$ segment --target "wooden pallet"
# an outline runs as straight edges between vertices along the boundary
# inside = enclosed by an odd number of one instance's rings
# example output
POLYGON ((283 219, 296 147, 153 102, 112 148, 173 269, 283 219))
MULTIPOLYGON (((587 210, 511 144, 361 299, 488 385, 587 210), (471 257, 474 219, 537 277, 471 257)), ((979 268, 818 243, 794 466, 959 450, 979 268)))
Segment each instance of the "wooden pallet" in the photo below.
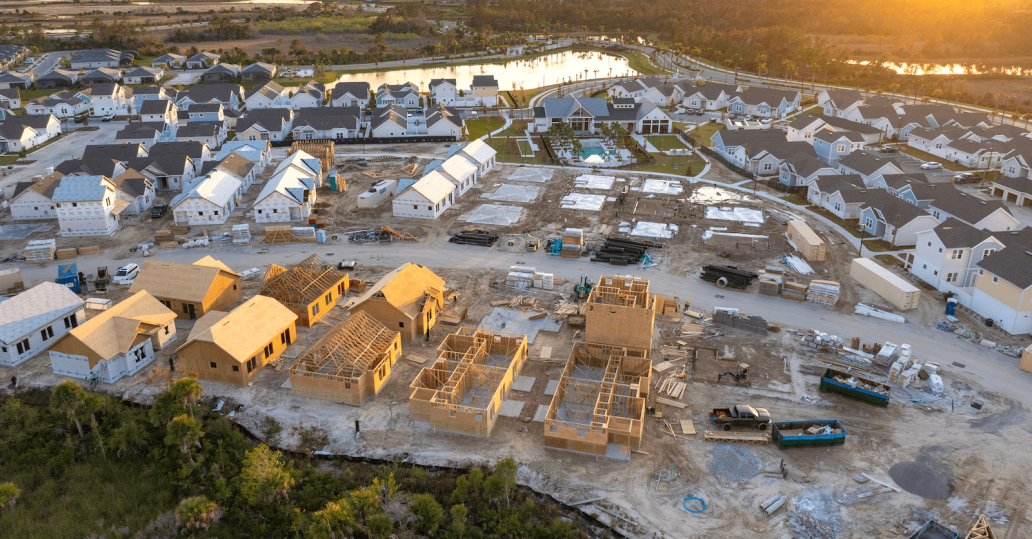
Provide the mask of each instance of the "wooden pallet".
POLYGON ((706 431, 703 437, 705 441, 732 443, 761 444, 768 444, 771 439, 770 435, 765 433, 744 432, 724 431, 706 431))

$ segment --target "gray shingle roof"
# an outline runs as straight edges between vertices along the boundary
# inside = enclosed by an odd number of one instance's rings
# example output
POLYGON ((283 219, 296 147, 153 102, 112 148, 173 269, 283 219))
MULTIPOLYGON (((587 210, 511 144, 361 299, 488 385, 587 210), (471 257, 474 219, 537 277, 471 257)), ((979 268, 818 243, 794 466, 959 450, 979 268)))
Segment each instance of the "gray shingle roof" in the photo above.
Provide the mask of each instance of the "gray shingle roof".
POLYGON ((162 115, 166 113, 173 105, 172 101, 165 99, 150 99, 144 101, 140 108, 140 115, 146 115, 155 114, 162 115))
MULTIPOLYGON (((149 155, 152 157, 177 156, 187 156, 198 162, 203 158, 204 150, 207 145, 205 143, 197 141, 178 141, 174 142, 162 142, 156 143, 151 147, 149 155)), ((200 122, 201 125, 206 122, 200 122)))
MULTIPOLYGON (((388 122, 392 122, 404 128, 407 128, 407 113, 404 108, 394 104, 374 109, 371 121, 372 128, 374 129, 388 122)), ((297 123, 295 120, 295 128, 297 123)))
POLYGON ((827 93, 832 104, 837 108, 842 109, 859 101, 863 101, 863 96, 858 90, 836 89, 828 89, 827 93))
POLYGON ((868 175, 873 173, 887 164, 894 166, 898 171, 899 168, 894 161, 876 156, 866 151, 856 151, 840 158, 839 164, 864 175, 868 175))
POLYGON ((961 248, 972 248, 994 234, 986 230, 977 229, 954 218, 950 217, 938 225, 934 230, 935 234, 943 244, 944 247, 952 249, 961 248))
POLYGON ((1004 243, 1005 247, 975 264, 985 270, 1001 278, 1023 290, 1032 287, 1032 273, 1029 269, 1032 265, 1032 231, 1026 229, 1014 233, 1001 235, 997 232, 997 237, 1004 243))
POLYGON ((429 84, 429 88, 431 91, 438 86, 446 83, 450 84, 454 87, 457 87, 457 83, 456 79, 452 78, 438 78, 436 79, 431 79, 429 84))
POLYGON ((139 153, 141 145, 137 144, 112 144, 90 145, 84 147, 82 159, 113 159, 124 162, 136 157, 139 153))
POLYGON ((999 209, 1009 212, 1003 202, 999 200, 983 200, 977 197, 965 194, 955 189, 945 190, 929 204, 965 222, 973 224, 978 222, 999 209))
POLYGON ((472 82, 472 87, 498 87, 498 83, 493 75, 474 75, 472 82))
POLYGON ((349 94, 359 99, 367 99, 370 94, 370 86, 368 82, 338 82, 331 91, 331 95, 332 99, 337 99, 346 95, 349 94))
POLYGON ((448 107, 438 104, 426 110, 426 123, 429 128, 442 121, 447 121, 460 128, 464 125, 458 110, 453 107, 448 107))
MULTIPOLYGON (((304 126, 310 126, 314 129, 322 131, 338 128, 353 130, 357 129, 362 112, 359 107, 325 107, 321 108, 313 108, 301 109, 295 117, 291 125, 291 130, 304 126)), ((391 104, 391 107, 385 107, 384 109, 398 108, 405 114, 404 109, 391 104)), ((374 122, 377 115, 374 110, 374 122)), ((383 109, 375 109, 378 111, 383 109)))
POLYGON ((112 158, 102 159, 74 159, 63 161, 55 167, 55 171, 60 172, 65 175, 70 175, 75 174, 80 175, 112 177, 117 169, 121 166, 121 162, 112 158))

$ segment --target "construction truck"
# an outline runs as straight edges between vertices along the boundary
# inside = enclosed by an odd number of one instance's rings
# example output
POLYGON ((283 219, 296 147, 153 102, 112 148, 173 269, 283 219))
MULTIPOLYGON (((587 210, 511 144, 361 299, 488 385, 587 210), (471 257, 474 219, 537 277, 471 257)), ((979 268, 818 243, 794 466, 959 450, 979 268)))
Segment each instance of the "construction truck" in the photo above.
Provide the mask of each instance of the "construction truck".
POLYGON ((730 431, 732 426, 744 426, 757 428, 760 430, 767 430, 771 422, 771 417, 767 409, 757 408, 747 405, 737 405, 729 408, 716 408, 711 411, 710 418, 713 422, 719 424, 724 431, 730 431))

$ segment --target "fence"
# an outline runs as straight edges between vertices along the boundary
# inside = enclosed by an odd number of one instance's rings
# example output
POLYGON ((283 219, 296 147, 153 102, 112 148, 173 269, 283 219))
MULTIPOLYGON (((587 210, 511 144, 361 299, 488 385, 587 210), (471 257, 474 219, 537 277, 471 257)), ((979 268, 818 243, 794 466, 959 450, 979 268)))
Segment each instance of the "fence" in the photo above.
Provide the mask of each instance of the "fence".
POLYGON ((801 195, 805 200, 808 187, 806 186, 788 186, 773 178, 769 178, 764 182, 768 187, 787 194, 796 195, 801 195))
POLYGON ((698 147, 699 150, 738 174, 748 179, 752 180, 756 178, 755 174, 749 172, 728 160, 714 149, 707 147, 698 147))
MULTIPOLYGON (((371 145, 384 144, 428 143, 456 142, 458 139, 454 136, 408 136, 406 137, 381 137, 359 138, 335 138, 313 139, 302 139, 306 142, 332 142, 338 145, 354 145, 367 144, 371 145)), ((287 140, 273 141, 269 141, 272 147, 288 147, 298 140, 292 139, 287 140)))

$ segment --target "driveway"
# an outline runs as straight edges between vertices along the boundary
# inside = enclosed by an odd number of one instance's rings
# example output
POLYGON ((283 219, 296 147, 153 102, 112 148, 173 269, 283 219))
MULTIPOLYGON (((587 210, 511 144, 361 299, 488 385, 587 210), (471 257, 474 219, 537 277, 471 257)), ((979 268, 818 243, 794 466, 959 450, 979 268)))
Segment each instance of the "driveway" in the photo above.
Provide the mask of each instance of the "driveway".
POLYGON ((926 161, 924 161, 903 153, 893 154, 886 154, 879 152, 872 152, 880 157, 887 157, 896 163, 906 174, 925 173, 933 183, 948 182, 956 173, 952 171, 944 169, 925 170, 920 167, 926 161))
POLYGON ((101 123, 99 119, 91 119, 91 124, 101 128, 95 131, 79 131, 66 135, 56 142, 29 155, 29 159, 35 159, 34 163, 27 165, 13 165, 5 168, 1 171, 4 175, 0 180, 0 188, 4 189, 6 193, 13 193, 13 188, 18 182, 29 181, 35 176, 45 175, 48 167, 55 167, 65 160, 78 158, 82 156, 84 146, 91 144, 107 144, 114 143, 116 133, 127 125, 125 121, 101 123))

